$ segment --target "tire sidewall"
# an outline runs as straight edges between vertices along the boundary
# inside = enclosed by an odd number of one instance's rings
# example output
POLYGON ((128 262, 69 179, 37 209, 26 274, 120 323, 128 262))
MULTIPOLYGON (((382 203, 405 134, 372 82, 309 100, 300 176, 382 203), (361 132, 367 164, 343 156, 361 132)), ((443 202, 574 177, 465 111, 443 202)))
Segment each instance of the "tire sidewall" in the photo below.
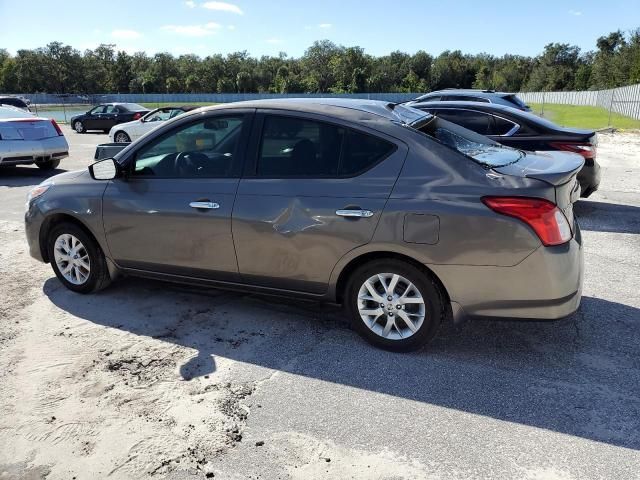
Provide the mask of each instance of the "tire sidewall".
POLYGON ((43 170, 52 170, 58 167, 60 163, 60 160, 51 160, 43 162, 39 163, 36 163, 36 166, 43 170))
POLYGON ((378 347, 388 350, 400 352, 413 351, 421 348, 425 345, 434 337, 438 330, 442 319, 443 306, 438 287, 431 277, 425 272, 408 263, 397 260, 376 260, 365 265, 354 272, 347 287, 345 299, 345 305, 351 322, 352 328, 368 341, 378 347), (410 337, 402 340, 392 340, 384 338, 371 331, 362 319, 358 311, 357 299, 360 288, 365 281, 377 273, 396 273, 411 281, 418 289, 425 300, 426 315, 423 323, 419 330, 410 337))
POLYGON ((129 135, 125 132, 120 131, 116 133, 114 137, 114 141, 117 143, 126 143, 131 142, 129 135), (122 135, 127 139, 123 141, 122 142, 118 140, 118 137, 122 135))
POLYGON ((83 133, 85 132, 84 123, 83 125, 82 121, 75 121, 73 125, 74 131, 76 131, 76 133, 83 133), (81 130, 78 130, 76 126, 79 125, 82 127, 81 130))
POLYGON ((80 228, 72 224, 62 224, 53 228, 49 235, 47 242, 47 251, 50 262, 56 276, 63 284, 68 289, 78 293, 89 293, 94 291, 98 287, 105 263, 104 256, 95 241, 80 228), (54 247, 56 239, 63 234, 70 234, 78 238, 85 248, 89 256, 90 266, 90 272, 88 280, 80 285, 73 284, 64 278, 55 262, 54 247))

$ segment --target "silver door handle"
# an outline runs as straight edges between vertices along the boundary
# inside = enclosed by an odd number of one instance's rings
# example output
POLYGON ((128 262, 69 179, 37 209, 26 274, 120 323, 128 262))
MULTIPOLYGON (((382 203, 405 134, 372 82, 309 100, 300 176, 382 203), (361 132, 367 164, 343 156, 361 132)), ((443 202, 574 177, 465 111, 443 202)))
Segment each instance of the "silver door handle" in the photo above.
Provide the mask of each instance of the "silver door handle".
POLYGON ((190 207, 198 209, 217 209, 221 206, 217 203, 205 201, 196 201, 194 202, 190 202, 189 205, 190 207))
POLYGON ((336 215, 345 217, 368 218, 373 216, 374 214, 371 210, 353 209, 344 209, 342 210, 337 210, 336 215))

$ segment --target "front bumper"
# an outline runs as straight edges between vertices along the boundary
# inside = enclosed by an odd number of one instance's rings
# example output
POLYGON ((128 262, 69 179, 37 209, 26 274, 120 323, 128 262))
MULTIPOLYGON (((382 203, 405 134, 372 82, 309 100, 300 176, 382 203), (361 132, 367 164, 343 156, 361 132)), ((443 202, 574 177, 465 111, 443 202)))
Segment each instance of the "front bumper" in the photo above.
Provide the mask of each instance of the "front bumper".
POLYGON ((582 293, 584 262, 581 232, 576 222, 574 239, 563 245, 552 247, 541 246, 520 263, 512 267, 447 265, 429 266, 437 274, 447 290, 451 299, 455 320, 478 318, 533 320, 554 320, 563 318, 575 312, 579 307, 582 293))
POLYGON ((43 252, 40 241, 40 234, 42 225, 44 221, 44 216, 35 202, 31 202, 25 214, 25 232, 27 241, 29 248, 29 252, 31 256, 41 262, 45 262, 43 252))

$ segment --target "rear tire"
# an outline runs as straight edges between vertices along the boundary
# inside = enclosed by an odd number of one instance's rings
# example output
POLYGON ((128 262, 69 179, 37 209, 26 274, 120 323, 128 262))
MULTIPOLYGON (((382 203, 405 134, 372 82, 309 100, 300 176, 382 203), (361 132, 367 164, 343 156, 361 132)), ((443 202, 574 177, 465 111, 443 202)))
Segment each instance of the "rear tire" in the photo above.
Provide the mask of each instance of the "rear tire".
POLYGON ((62 223, 52 228, 47 241, 47 250, 49 259, 55 274, 65 287, 75 292, 84 294, 95 292, 107 287, 111 281, 104 254, 97 242, 80 227, 72 223, 62 223))
POLYGON ((55 169, 59 166, 60 162, 59 158, 56 160, 50 160, 42 162, 38 162, 36 163, 37 167, 41 169, 46 171, 55 169))
POLYGON ((371 344, 387 350, 402 352, 417 350, 426 345, 436 335, 445 315, 443 297, 439 286, 428 273, 404 261, 392 259, 373 260, 360 267, 352 274, 346 289, 345 304, 354 329, 371 344))

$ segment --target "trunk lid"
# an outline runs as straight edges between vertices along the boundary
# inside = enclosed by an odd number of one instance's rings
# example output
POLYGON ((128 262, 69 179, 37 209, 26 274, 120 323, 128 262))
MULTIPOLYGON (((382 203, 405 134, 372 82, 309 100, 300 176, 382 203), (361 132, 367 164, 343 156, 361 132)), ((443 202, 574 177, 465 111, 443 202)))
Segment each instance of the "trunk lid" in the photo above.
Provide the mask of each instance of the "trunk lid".
POLYGON ((577 175, 584 165, 584 158, 577 154, 566 152, 551 151, 549 152, 528 152, 516 163, 494 168, 496 172, 506 175, 535 179, 546 183, 554 187, 555 193, 555 203, 564 213, 572 229, 574 224, 573 204, 580 198, 580 186, 577 180, 577 175))
POLYGON ((0 122, 0 141, 5 140, 23 140, 27 141, 40 140, 48 138, 57 137, 59 134, 49 119, 32 118, 26 119, 21 118, 19 119, 5 119, 0 122))

